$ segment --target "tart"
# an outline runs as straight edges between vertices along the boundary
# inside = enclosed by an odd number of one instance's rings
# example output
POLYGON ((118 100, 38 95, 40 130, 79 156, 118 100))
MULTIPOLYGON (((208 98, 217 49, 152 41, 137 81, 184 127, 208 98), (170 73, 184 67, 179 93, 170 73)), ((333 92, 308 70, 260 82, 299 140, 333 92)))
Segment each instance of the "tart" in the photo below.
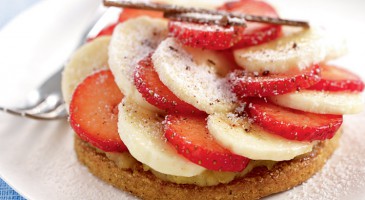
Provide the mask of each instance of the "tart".
MULTIPOLYGON (((287 190, 305 181, 319 171, 335 150, 341 135, 341 127, 344 114, 359 113, 363 108, 361 93, 365 87, 362 80, 354 74, 327 62, 344 54, 346 47, 341 38, 332 36, 322 28, 310 27, 286 33, 285 27, 268 24, 248 23, 247 28, 196 23, 166 19, 158 12, 124 9, 117 24, 107 27, 98 37, 93 39, 75 52, 63 73, 62 88, 66 104, 69 104, 70 124, 75 132, 75 148, 78 158, 94 175, 116 187, 143 199, 256 199, 287 190)), ((254 0, 243 0, 224 4, 217 8, 229 12, 240 12, 279 17, 274 8, 265 2, 254 0)))

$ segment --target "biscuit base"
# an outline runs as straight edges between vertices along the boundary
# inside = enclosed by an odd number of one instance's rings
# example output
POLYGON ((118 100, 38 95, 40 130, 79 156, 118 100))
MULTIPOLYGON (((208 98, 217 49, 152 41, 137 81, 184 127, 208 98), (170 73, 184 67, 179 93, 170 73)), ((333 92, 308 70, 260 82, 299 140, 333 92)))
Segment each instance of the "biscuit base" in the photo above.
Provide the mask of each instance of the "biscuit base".
POLYGON ((339 137, 335 137, 331 140, 318 143, 314 148, 312 152, 298 158, 288 161, 277 162, 273 168, 269 170, 265 167, 255 167, 252 171, 242 178, 238 178, 227 184, 221 184, 214 186, 200 187, 200 186, 184 184, 177 184, 161 180, 153 175, 150 171, 145 171, 140 163, 132 169, 122 169, 117 167, 115 163, 107 158, 104 153, 101 153, 76 136, 75 139, 75 149, 79 161, 88 167, 90 172, 101 179, 117 188, 130 193, 142 199, 192 199, 196 200, 217 199, 238 199, 242 200, 253 199, 258 199, 262 197, 287 190, 304 182, 320 170, 338 146, 339 137))

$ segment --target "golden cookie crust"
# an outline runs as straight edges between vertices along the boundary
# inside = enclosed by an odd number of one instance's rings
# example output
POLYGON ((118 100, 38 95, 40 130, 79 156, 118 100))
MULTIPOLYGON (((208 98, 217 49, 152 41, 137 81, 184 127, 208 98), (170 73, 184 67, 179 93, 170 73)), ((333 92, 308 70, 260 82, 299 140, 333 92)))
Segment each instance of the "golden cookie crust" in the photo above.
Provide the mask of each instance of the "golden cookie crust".
POLYGON ((117 188, 128 192, 142 199, 192 199, 196 200, 217 199, 238 199, 242 200, 251 199, 256 199, 286 190, 300 184, 308 179, 321 169, 327 160, 338 146, 339 137, 335 137, 331 140, 319 143, 315 147, 313 151, 299 158, 289 161, 284 161, 277 163, 270 171, 265 167, 256 167, 248 174, 242 178, 238 178, 227 184, 221 184, 214 186, 201 187, 195 185, 179 184, 163 181, 154 176, 150 171, 145 171, 140 163, 136 165, 133 169, 122 169, 117 167, 115 163, 107 158, 104 153, 101 153, 76 136, 75 139, 75 149, 79 161, 88 167, 90 172, 101 179, 117 188))

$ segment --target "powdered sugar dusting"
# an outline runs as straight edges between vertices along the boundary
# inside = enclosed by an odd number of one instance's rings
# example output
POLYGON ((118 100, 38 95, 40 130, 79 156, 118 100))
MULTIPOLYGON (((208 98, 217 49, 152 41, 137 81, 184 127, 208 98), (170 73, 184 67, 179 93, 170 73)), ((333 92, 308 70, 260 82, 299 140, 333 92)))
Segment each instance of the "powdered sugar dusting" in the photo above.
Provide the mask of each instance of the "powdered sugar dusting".
POLYGON ((164 137, 164 133, 160 117, 153 112, 142 109, 137 105, 136 106, 133 100, 125 98, 119 106, 119 111, 118 132, 125 145, 127 146, 130 153, 135 159, 155 170, 161 173, 178 176, 184 176, 188 177, 197 175, 204 171, 205 169, 187 160, 179 155, 174 147, 166 142, 166 138, 164 137))
MULTIPOLYGON (((86 167, 82 166, 77 160, 73 148, 73 133, 66 121, 40 122, 0 114, 0 119, 4 122, 9 122, 0 127, 0 176, 17 189, 24 196, 29 199, 75 199, 123 199, 127 200, 135 198, 110 186, 89 173, 86 167)), ((345 117, 344 131, 339 148, 325 166, 323 170, 302 185, 278 195, 267 198, 271 200, 296 199, 316 200, 333 199, 363 199, 365 183, 365 160, 364 156, 365 148, 363 144, 365 140, 364 128, 365 112, 360 115, 345 117)))
POLYGON ((167 22, 160 19, 153 19, 146 17, 138 17, 140 18, 131 19, 117 26, 113 34, 109 48, 109 65, 117 84, 125 96, 129 96, 133 98, 141 105, 148 108, 150 106, 142 97, 135 87, 133 79, 133 74, 138 62, 150 54, 167 35, 167 22))
POLYGON ((34 121, 23 118, 18 118, 2 114, 1 113, 0 120, 9 122, 7 126, 0 126, 0 151, 0 176, 18 191, 23 196, 28 199, 116 199, 116 198, 129 200, 136 199, 130 195, 111 186, 92 175, 77 159, 74 151, 73 144, 74 134, 66 120, 47 122, 34 121))
POLYGON ((155 68, 162 82, 177 96, 181 99, 208 113, 221 112, 227 112, 233 110, 235 106, 236 98, 231 91, 227 80, 219 76, 215 67, 204 64, 198 64, 194 61, 192 56, 185 51, 181 44, 179 44, 174 38, 168 38, 159 45, 152 57, 155 68))
POLYGON ((348 199, 364 199, 359 196, 364 195, 363 189, 365 185, 365 165, 364 152, 365 152, 363 124, 365 120, 365 114, 364 112, 360 115, 345 117, 344 127, 339 149, 334 154, 321 171, 302 185, 295 188, 287 193, 288 194, 287 199, 308 199, 325 200, 329 199, 333 200, 348 199), (359 192, 363 192, 360 195, 359 192))
POLYGON ((265 44, 237 50, 234 52, 236 60, 240 66, 244 67, 248 71, 254 72, 255 71, 262 72, 266 70, 275 73, 284 73, 293 69, 298 69, 302 70, 315 63, 336 58, 344 54, 347 50, 345 41, 342 37, 335 35, 331 32, 326 31, 321 28, 311 27, 311 29, 305 30, 283 38, 269 42, 265 44))

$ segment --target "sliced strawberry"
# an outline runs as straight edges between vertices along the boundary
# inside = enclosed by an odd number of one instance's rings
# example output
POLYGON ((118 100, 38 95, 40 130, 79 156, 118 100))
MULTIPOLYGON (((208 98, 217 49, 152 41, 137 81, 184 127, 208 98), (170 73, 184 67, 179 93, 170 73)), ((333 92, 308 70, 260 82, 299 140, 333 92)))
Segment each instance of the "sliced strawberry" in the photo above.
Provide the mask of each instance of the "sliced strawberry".
POLYGON ((238 172, 243 170, 249 162, 249 159, 232 153, 218 144, 209 133, 207 127, 206 116, 178 115, 167 115, 164 123, 165 135, 168 142, 174 146, 180 154, 194 163, 211 170, 220 171, 227 171, 238 172))
POLYGON ((198 48, 203 48, 215 50, 220 50, 227 49, 231 47, 240 40, 240 35, 239 33, 243 31, 244 27, 237 27, 233 26, 225 27, 214 25, 201 24, 185 22, 173 21, 169 21, 168 28, 169 26, 169 32, 176 38, 185 45, 198 48))
POLYGON ((154 18, 161 18, 163 17, 163 13, 162 12, 146 10, 138 9, 124 8, 119 17, 119 22, 123 22, 129 19, 138 17, 143 16, 148 16, 154 18))
POLYGON ((317 83, 320 79, 320 70, 318 65, 312 65, 314 66, 305 69, 305 70, 297 72, 297 71, 286 74, 272 74, 268 71, 263 72, 262 74, 256 73, 251 73, 241 70, 237 70, 229 75, 230 79, 229 80, 232 85, 232 89, 235 94, 240 98, 245 97, 264 97, 277 95, 292 92, 298 90, 307 88, 317 83))
POLYGON ((204 112, 199 110, 191 105, 181 100, 168 89, 161 81, 157 73, 154 68, 151 57, 149 54, 145 59, 141 60, 135 70, 134 75, 134 81, 137 89, 148 102, 153 105, 157 107, 170 113, 189 113, 204 114, 204 112))
MULTIPOLYGON (((243 32, 241 36, 241 40, 235 44, 233 48, 241 48, 261 44, 277 38, 281 35, 281 26, 269 24, 262 23, 248 22, 246 28, 243 32)), ((227 11, 253 15, 265 16, 272 17, 279 17, 278 13, 275 10, 272 6, 267 3, 263 1, 257 0, 242 0, 236 1, 228 2, 218 9, 227 11)))
POLYGON ((118 115, 118 104, 122 101, 123 95, 115 83, 112 73, 108 70, 104 70, 88 76, 81 84, 79 84, 74 93, 70 105, 70 122, 71 126, 80 138, 90 143, 101 150, 109 152, 119 152, 126 151, 127 148, 119 137, 117 125, 118 115))
POLYGON ((309 90, 330 91, 343 91, 358 92, 362 92, 364 89, 364 83, 361 79, 361 78, 349 71, 345 69, 333 66, 328 65, 324 65, 322 66, 321 67, 321 80, 316 84, 309 88, 308 87, 309 90))
POLYGON ((281 136, 290 140, 305 141, 309 141, 331 139, 342 124, 343 119, 342 115, 317 114, 300 111, 288 108, 281 107, 265 101, 261 99, 254 99, 249 103, 248 110, 249 114, 255 122, 268 131, 274 134, 281 136))
POLYGON ((112 35, 113 32, 117 24, 118 23, 113 23, 115 24, 112 24, 106 27, 99 32, 98 35, 93 38, 89 38, 88 37, 87 42, 89 42, 95 39, 96 38, 103 36, 108 36, 112 35))
POLYGON ((161 18, 163 17, 163 13, 162 12, 152 11, 145 10, 135 9, 124 8, 122 12, 120 13, 119 17, 118 22, 115 23, 107 26, 99 32, 97 36, 93 38, 90 38, 86 41, 91 41, 96 38, 102 36, 108 36, 113 34, 114 29, 118 23, 123 22, 129 19, 134 18, 141 16, 147 16, 155 18, 161 18))

